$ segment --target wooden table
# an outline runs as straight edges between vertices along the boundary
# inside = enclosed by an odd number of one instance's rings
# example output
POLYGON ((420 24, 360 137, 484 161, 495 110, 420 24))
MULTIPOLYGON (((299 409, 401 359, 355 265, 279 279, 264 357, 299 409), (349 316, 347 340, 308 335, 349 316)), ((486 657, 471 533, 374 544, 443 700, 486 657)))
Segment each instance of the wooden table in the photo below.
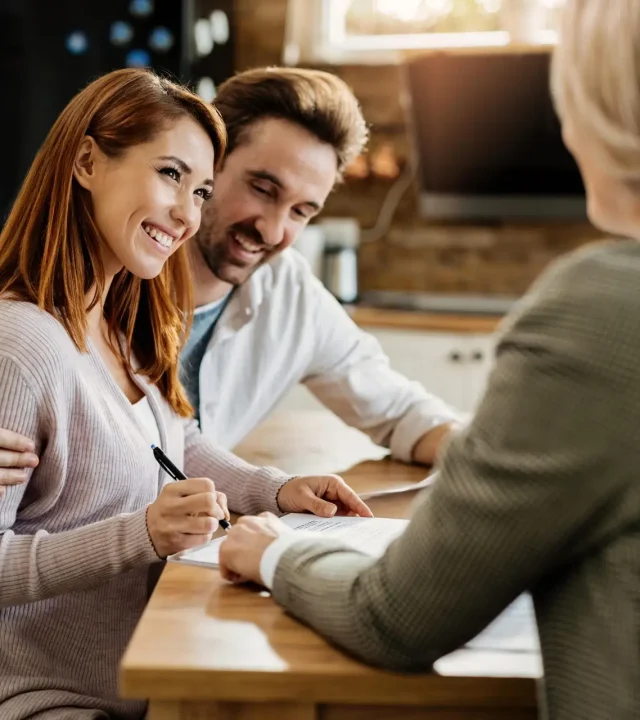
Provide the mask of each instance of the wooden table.
MULTIPOLYGON (((523 655, 461 650, 438 663, 435 673, 427 675, 403 675, 369 668, 342 653, 278 608, 267 592, 255 587, 227 585, 215 570, 168 564, 122 660, 120 692, 124 697, 150 700, 148 720, 388 720, 520 720, 536 718, 535 683, 536 671, 523 655)), ((322 449, 339 468, 351 454, 361 455, 369 440, 357 447, 352 430, 346 432, 329 414, 313 413, 302 416, 273 419, 237 450, 248 459, 263 459, 265 453, 295 471, 295 458, 304 465, 304 437, 311 455, 322 449)), ((360 492, 421 480, 426 475, 423 468, 407 466, 386 458, 361 462, 342 475, 360 492)), ((407 517, 417 492, 370 500, 369 505, 377 516, 407 517)), ((378 459, 380 450, 369 448, 378 459)))

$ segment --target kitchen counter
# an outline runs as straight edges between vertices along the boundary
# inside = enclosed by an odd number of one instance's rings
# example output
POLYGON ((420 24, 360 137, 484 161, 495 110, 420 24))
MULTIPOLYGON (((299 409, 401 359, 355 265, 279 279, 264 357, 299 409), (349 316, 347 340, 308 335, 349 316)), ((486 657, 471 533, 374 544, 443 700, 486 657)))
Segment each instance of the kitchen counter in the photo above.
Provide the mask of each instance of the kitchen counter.
POLYGON ((345 307, 356 324, 363 328, 382 328, 404 330, 429 331, 446 333, 483 334, 495 332, 504 316, 497 314, 481 314, 437 312, 430 312, 415 310, 404 310, 374 307, 363 305, 355 305, 345 307))

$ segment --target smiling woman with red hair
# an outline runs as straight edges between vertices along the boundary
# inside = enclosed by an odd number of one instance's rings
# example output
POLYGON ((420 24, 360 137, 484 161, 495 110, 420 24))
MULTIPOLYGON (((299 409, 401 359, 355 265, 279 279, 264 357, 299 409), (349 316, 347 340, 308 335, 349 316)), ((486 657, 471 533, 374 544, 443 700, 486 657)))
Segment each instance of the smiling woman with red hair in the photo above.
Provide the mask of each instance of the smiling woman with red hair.
POLYGON ((117 664, 148 597, 150 567, 167 556, 207 541, 227 511, 227 498, 236 511, 329 508, 315 493, 339 496, 351 510, 363 505, 338 477, 293 478, 273 468, 257 468, 210 444, 201 436, 177 376, 178 353, 192 307, 184 244, 199 228, 202 207, 211 194, 214 169, 225 151, 226 133, 218 112, 188 90, 141 69, 111 72, 85 88, 65 108, 40 149, 0 237, 0 426, 34 439, 40 462, 23 485, 8 488, 0 506, 0 717, 4 719, 140 718, 145 706, 117 698, 117 664), (159 471, 149 444, 160 445, 191 479, 175 483, 159 471))

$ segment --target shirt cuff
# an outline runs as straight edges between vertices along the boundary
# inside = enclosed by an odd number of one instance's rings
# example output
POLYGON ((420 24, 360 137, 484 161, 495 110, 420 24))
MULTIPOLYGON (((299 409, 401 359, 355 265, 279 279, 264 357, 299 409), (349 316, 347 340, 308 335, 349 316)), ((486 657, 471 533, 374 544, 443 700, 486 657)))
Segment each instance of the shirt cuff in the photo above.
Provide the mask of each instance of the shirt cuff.
POLYGON ((260 575, 262 580, 262 584, 268 589, 272 589, 277 566, 282 556, 292 544, 309 536, 305 533, 297 533, 293 531, 282 534, 267 547, 262 556, 260 563, 260 575))
POLYGON ((459 412, 452 409, 450 413, 446 412, 435 414, 427 407, 419 406, 410 410, 399 422, 394 430, 390 444, 392 458, 408 463, 412 462, 412 451, 417 442, 429 432, 445 424, 451 424, 455 433, 469 423, 473 414, 459 412))

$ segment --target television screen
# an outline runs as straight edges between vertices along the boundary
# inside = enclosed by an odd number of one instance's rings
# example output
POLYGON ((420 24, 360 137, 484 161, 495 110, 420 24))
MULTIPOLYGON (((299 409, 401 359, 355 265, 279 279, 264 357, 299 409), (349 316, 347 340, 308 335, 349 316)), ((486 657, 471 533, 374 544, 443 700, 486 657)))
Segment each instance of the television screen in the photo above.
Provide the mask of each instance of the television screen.
POLYGON ((559 121, 554 109, 549 85, 550 53, 541 51, 524 53, 505 52, 431 53, 418 57, 407 64, 413 130, 418 157, 421 212, 423 216, 438 219, 586 219, 586 204, 584 188, 577 165, 563 143, 559 121))

